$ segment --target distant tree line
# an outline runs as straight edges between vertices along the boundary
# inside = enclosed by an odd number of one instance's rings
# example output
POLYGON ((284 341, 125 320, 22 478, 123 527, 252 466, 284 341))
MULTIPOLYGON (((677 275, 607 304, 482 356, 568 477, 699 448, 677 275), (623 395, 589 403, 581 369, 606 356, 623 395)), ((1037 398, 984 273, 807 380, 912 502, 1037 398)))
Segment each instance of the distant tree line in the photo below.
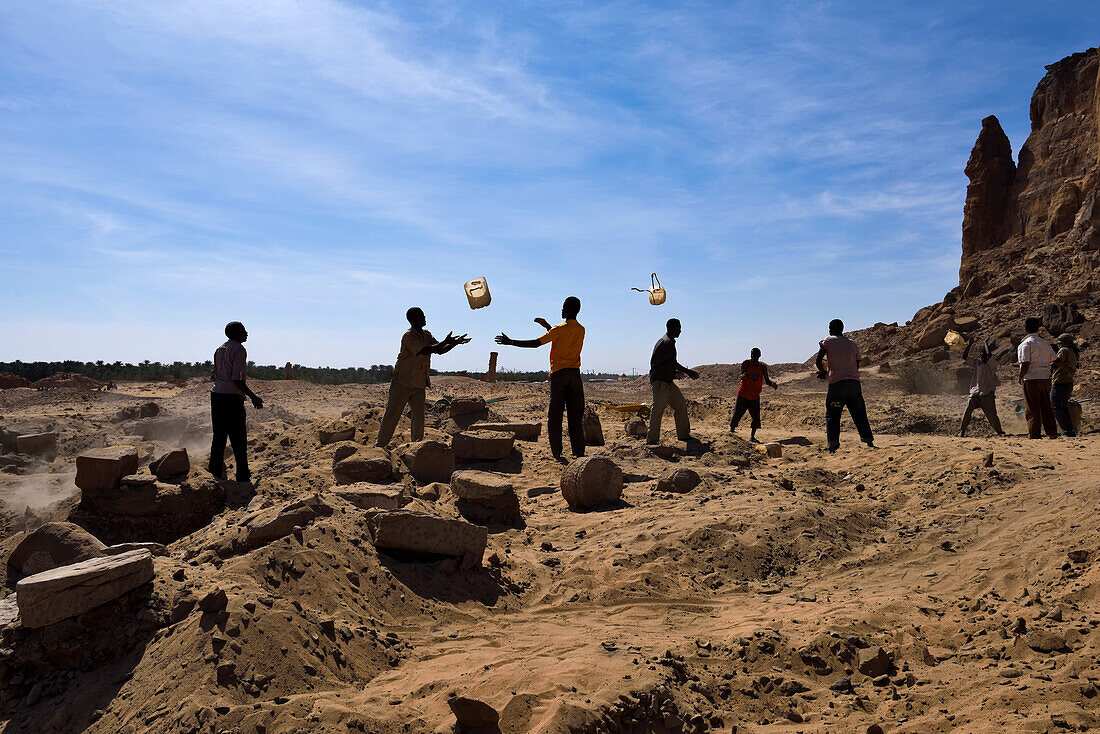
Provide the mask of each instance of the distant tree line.
MULTIPOLYGON (((146 360, 137 364, 104 361, 88 362, 69 360, 57 362, 24 362, 17 360, 13 362, 0 362, 0 372, 8 372, 32 381, 36 381, 60 372, 77 373, 103 382, 160 381, 211 376, 212 361, 163 363, 146 360)), ((392 365, 374 365, 368 368, 354 368, 308 367, 292 364, 293 378, 319 384, 345 384, 352 383, 371 384, 389 381, 392 365)), ((248 365, 248 377, 261 380, 285 380, 285 366, 258 365, 250 361, 248 365)))
MULTIPOLYGON (((166 381, 211 376, 212 361, 163 363, 146 360, 137 364, 104 361, 86 362, 71 360, 52 362, 24 362, 17 360, 12 362, 0 362, 0 372, 7 372, 34 382, 61 372, 80 374, 102 382, 166 381)), ((369 368, 359 367, 338 368, 324 367, 308 367, 292 363, 293 378, 318 384, 372 384, 389 382, 392 365, 373 365, 369 368)), ((285 380, 285 366, 258 365, 250 361, 248 365, 248 377, 260 380, 285 380)), ((547 380, 547 372, 541 370, 528 372, 502 371, 497 374, 498 380, 505 382, 538 382, 547 380)), ((583 373, 582 380, 616 380, 620 375, 609 373, 583 373)), ((481 374, 454 371, 442 373, 432 369, 431 375, 464 375, 477 379, 481 374)))

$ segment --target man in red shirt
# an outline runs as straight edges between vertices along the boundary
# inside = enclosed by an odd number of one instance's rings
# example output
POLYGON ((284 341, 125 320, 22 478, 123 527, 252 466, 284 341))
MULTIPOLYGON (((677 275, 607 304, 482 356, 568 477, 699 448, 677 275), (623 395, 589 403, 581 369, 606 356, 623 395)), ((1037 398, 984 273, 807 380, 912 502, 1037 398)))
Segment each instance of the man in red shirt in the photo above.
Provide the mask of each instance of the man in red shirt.
POLYGON ((742 362, 740 383, 734 411, 730 425, 731 433, 735 431, 741 419, 747 410, 751 419, 751 425, 750 442, 757 442, 756 431, 761 427, 760 414, 760 397, 764 384, 777 390, 777 384, 770 380, 767 365, 759 361, 762 351, 758 348, 752 348, 749 359, 742 362))

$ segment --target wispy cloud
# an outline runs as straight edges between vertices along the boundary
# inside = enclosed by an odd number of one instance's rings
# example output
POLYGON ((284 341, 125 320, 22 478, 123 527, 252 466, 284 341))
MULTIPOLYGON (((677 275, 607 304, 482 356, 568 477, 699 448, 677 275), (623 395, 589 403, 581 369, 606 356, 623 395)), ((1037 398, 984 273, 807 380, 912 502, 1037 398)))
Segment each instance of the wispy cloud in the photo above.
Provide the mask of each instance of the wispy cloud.
MULTIPOLYGON (((216 323, 229 302, 266 330, 325 353, 325 340, 303 336, 306 322, 333 322, 333 343, 349 332, 372 335, 360 352, 330 346, 332 356, 367 363, 388 360, 408 301, 459 319, 462 281, 488 275, 501 308, 462 315, 481 341, 500 328, 520 329, 568 292, 582 294, 592 335, 649 330, 660 313, 632 310, 624 288, 656 269, 667 275, 672 307, 728 344, 739 337, 723 314, 767 301, 787 332, 841 290, 866 323, 938 297, 952 282, 965 180, 960 171, 984 113, 998 112, 1014 135, 1026 134, 1027 96, 1042 70, 1100 11, 1080 1, 1045 9, 1011 0, 994 16, 944 1, 903 5, 873 3, 629 2, 506 6, 463 2, 395 4, 323 0, 239 0, 154 3, 136 0, 43 1, 0 6, 0 215, 6 226, 0 252, 21 252, 16 280, 0 296, 5 309, 48 287, 62 294, 38 315, 61 325, 73 311, 116 324, 115 335, 146 317, 189 335, 194 318, 216 323)), ((623 346, 608 336, 585 348, 592 367, 626 367, 623 346)), ((32 330, 21 330, 5 344, 30 358, 37 347, 32 330)), ((542 364, 544 354, 523 354, 515 366, 542 364)))

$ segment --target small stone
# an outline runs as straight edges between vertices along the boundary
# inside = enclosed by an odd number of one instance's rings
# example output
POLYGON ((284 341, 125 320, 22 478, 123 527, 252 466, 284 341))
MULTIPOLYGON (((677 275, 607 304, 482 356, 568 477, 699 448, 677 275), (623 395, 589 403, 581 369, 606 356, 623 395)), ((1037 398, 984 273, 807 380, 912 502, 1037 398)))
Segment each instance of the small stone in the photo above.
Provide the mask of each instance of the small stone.
POLYGON ((656 491, 675 493, 687 493, 698 487, 702 480, 698 473, 691 469, 683 468, 678 468, 670 472, 657 481, 656 491))
POLYGON ((149 464, 150 471, 159 479, 164 480, 188 474, 190 467, 189 457, 185 448, 178 448, 164 454, 149 464))
POLYGON ((783 455, 783 449, 781 444, 773 442, 773 443, 758 444, 756 449, 766 454, 768 458, 781 458, 783 455))
POLYGON ((211 613, 218 612, 226 608, 227 604, 227 593, 223 590, 219 588, 208 593, 199 601, 198 605, 201 611, 205 613, 211 613))
POLYGON ((1027 633, 1027 643, 1030 648, 1038 652, 1047 653, 1061 652, 1067 649, 1067 644, 1065 638, 1061 635, 1045 630, 1033 630, 1027 633))
POLYGON ((1074 563, 1082 564, 1087 562, 1089 558, 1089 551, 1084 549, 1076 549, 1068 552, 1067 555, 1069 560, 1074 563))
POLYGON ((882 648, 877 646, 873 646, 859 651, 857 668, 859 672, 872 678, 876 678, 886 674, 892 663, 892 658, 889 653, 882 648))
POLYGON ((829 685, 830 690, 844 693, 853 691, 853 685, 850 676, 843 676, 829 685))

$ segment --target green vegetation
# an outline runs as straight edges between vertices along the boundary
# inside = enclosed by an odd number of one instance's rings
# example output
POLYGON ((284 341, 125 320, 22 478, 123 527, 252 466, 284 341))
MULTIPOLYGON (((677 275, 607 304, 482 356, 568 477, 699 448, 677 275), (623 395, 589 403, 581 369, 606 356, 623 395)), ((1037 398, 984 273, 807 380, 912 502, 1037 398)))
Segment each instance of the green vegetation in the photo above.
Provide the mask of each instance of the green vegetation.
MULTIPOLYGON (((76 373, 104 382, 111 380, 116 382, 139 381, 158 381, 210 376, 213 362, 176 362, 164 364, 147 360, 136 365, 119 361, 112 363, 98 362, 84 362, 69 360, 58 362, 24 362, 17 360, 13 362, 0 362, 0 372, 8 372, 32 381, 36 381, 60 372, 76 373)), ((351 383, 370 384, 390 381, 391 365, 374 365, 369 368, 349 368, 307 367, 300 365, 292 365, 294 378, 319 384, 346 384, 351 383)), ((285 370, 283 366, 259 365, 249 361, 248 372, 249 378, 263 380, 285 380, 285 370)))

